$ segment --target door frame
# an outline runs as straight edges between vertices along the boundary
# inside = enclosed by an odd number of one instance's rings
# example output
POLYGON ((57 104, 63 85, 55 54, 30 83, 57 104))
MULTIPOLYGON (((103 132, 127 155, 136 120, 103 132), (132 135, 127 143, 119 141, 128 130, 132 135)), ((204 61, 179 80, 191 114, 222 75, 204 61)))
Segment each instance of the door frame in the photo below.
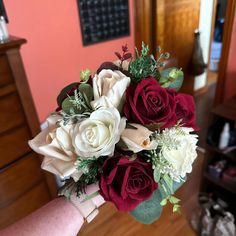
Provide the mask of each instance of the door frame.
MULTIPOLYGON (((134 13, 135 35, 135 44, 139 49, 141 44, 142 38, 150 47, 150 52, 155 54, 156 30, 156 17, 155 13, 156 5, 155 0, 134 0, 134 13)), ((227 4, 225 20, 223 36, 222 47, 223 48, 219 65, 218 76, 214 104, 216 105, 223 102, 226 76, 230 47, 232 31, 236 9, 236 0, 227 0, 228 2, 227 4)), ((214 24, 214 22, 211 23, 214 24)))
POLYGON ((227 78, 226 77, 228 61, 230 49, 231 39, 234 20, 236 9, 236 0, 227 0, 228 2, 227 3, 225 20, 223 32, 222 51, 220 60, 218 74, 217 83, 215 96, 214 105, 217 105, 223 102, 224 98, 224 92, 227 78))

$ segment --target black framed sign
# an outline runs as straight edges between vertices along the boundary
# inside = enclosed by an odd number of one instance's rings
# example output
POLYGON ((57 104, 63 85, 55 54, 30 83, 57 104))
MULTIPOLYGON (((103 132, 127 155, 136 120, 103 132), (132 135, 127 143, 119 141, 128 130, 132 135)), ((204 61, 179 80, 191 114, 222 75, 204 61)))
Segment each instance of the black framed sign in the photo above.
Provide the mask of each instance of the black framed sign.
POLYGON ((4 16, 5 19, 8 24, 8 19, 4 4, 3 0, 0 0, 0 16, 4 16))
POLYGON ((128 0, 77 0, 79 10, 81 29, 82 33, 83 45, 88 45, 117 38, 130 35, 129 12, 129 7, 128 0))

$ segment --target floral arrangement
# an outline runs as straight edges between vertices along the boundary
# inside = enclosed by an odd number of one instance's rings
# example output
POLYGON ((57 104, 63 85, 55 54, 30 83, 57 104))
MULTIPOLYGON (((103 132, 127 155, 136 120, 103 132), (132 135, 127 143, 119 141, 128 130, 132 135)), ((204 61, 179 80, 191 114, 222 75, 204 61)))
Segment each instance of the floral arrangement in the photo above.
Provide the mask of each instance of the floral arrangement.
POLYGON ((118 210, 128 212, 138 220, 144 223, 151 223, 160 217, 163 206, 169 201, 173 206, 173 213, 180 210, 180 200, 173 196, 177 188, 181 186, 186 179, 186 174, 191 172, 193 162, 197 156, 196 149, 197 135, 191 133, 196 129, 195 118, 195 105, 192 96, 178 92, 183 82, 183 73, 181 69, 173 68, 165 69, 165 62, 169 57, 169 53, 163 53, 159 47, 157 60, 153 55, 149 55, 149 48, 143 42, 141 51, 136 50, 134 57, 128 51, 127 46, 122 46, 122 53, 114 52, 119 59, 115 62, 104 62, 93 76, 89 70, 82 71, 80 75, 80 82, 71 84, 63 89, 57 98, 58 109, 47 118, 48 127, 28 143, 37 152, 45 156, 42 164, 42 168, 55 174, 64 179, 65 183, 59 193, 69 197, 73 192, 78 196, 84 193, 86 186, 98 182, 99 190, 91 195, 100 194, 107 201, 113 202, 118 210))

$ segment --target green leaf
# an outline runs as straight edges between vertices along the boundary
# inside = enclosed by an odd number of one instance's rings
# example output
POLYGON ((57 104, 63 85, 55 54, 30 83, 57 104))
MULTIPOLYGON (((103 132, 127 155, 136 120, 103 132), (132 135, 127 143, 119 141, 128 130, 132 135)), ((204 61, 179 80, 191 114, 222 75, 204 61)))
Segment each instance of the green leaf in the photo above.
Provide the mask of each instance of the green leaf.
POLYGON ((57 98, 57 103, 59 107, 61 105, 63 100, 66 98, 67 98, 69 92, 74 88, 79 86, 79 83, 75 82, 76 83, 72 83, 62 89, 60 93, 57 98))
POLYGON ((80 202, 82 203, 87 201, 99 195, 99 191, 97 191, 89 195, 84 196, 86 197, 80 202))
POLYGON ((180 205, 174 205, 173 208, 173 213, 177 212, 180 213, 180 205))
POLYGON ((155 168, 153 173, 155 182, 158 183, 159 183, 159 182, 161 175, 160 170, 157 168, 155 168))
POLYGON ((174 67, 173 68, 169 68, 162 71, 161 72, 161 79, 159 81, 162 87, 166 87, 176 89, 178 91, 181 87, 183 82, 184 76, 184 74, 182 70, 174 67))
POLYGON ((161 206, 165 206, 167 203, 167 199, 165 199, 167 198, 163 199, 160 203, 161 206))
POLYGON ((84 69, 86 70, 82 70, 80 73, 80 77, 81 83, 87 83, 88 79, 89 80, 91 73, 89 69, 84 69))
POLYGON ((176 69, 173 69, 170 73, 170 77, 174 79, 174 81, 170 84, 169 88, 172 88, 177 90, 178 91, 181 87, 183 83, 184 75, 183 71, 175 68, 176 69))
POLYGON ((170 203, 175 204, 179 203, 180 201, 181 200, 173 196, 172 195, 169 199, 170 203))
POLYGON ((163 181, 163 185, 164 183, 167 188, 167 191, 170 195, 173 194, 173 190, 174 192, 173 187, 173 183, 174 181, 169 177, 170 176, 165 174, 162 179, 163 181))
POLYGON ((80 84, 79 87, 79 91, 83 94, 85 94, 89 102, 91 102, 93 98, 93 89, 91 85, 87 84, 80 84))
POLYGON ((169 81, 167 82, 166 82, 162 84, 160 85, 165 88, 169 88, 171 84, 171 82, 169 81))
MULTIPOLYGON (((135 219, 144 224, 152 224, 152 223, 160 218, 162 211, 163 208, 160 203, 161 203, 163 199, 167 199, 168 197, 160 184, 159 183, 158 189, 154 191, 153 195, 152 196, 150 200, 145 201, 140 204, 132 211, 130 213, 135 219)), ((173 189, 174 193, 179 187, 181 187, 184 182, 179 182, 181 183, 175 182, 173 180, 173 189)), ((174 207, 176 208, 174 210, 179 211, 178 207, 174 207)), ((180 205, 178 205, 180 209, 180 205)))
POLYGON ((162 197, 161 193, 159 189, 157 189, 153 194, 151 198, 151 199, 145 201, 140 204, 132 211, 130 213, 136 220, 144 224, 150 224, 157 220, 160 216, 162 212, 162 207, 160 204, 162 197))
POLYGON ((70 114, 73 112, 74 113, 78 114, 82 114, 85 110, 82 106, 81 109, 80 109, 75 106, 74 105, 71 100, 72 99, 75 97, 73 96, 69 97, 66 97, 68 98, 64 99, 61 106, 62 106, 62 109, 65 113, 70 114))

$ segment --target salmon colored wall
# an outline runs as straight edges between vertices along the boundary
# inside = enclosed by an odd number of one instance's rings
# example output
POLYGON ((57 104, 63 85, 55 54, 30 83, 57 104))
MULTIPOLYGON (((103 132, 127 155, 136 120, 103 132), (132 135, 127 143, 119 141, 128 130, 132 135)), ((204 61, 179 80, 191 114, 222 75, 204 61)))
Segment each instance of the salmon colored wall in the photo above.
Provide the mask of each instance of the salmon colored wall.
POLYGON ((224 98, 225 100, 235 95, 236 95, 236 15, 235 13, 233 29, 232 32, 230 49, 228 61, 226 77, 226 82, 224 94, 224 98))
POLYGON ((127 43, 130 49, 134 48, 133 2, 135 0, 130 0, 130 18, 131 34, 129 37, 125 37, 118 39, 85 47, 82 46, 82 41, 79 21, 77 4, 76 0, 23 0, 19 1, 13 0, 6 0, 4 1, 10 22, 8 26, 11 35, 22 37, 27 39, 28 43, 21 48, 22 55, 29 83, 38 114, 41 122, 46 118, 49 113, 55 109, 56 105, 56 97, 59 91, 66 85, 79 79, 80 70, 88 68, 94 71, 103 61, 110 60, 114 60, 115 57, 113 52, 119 50, 121 46, 127 43))

